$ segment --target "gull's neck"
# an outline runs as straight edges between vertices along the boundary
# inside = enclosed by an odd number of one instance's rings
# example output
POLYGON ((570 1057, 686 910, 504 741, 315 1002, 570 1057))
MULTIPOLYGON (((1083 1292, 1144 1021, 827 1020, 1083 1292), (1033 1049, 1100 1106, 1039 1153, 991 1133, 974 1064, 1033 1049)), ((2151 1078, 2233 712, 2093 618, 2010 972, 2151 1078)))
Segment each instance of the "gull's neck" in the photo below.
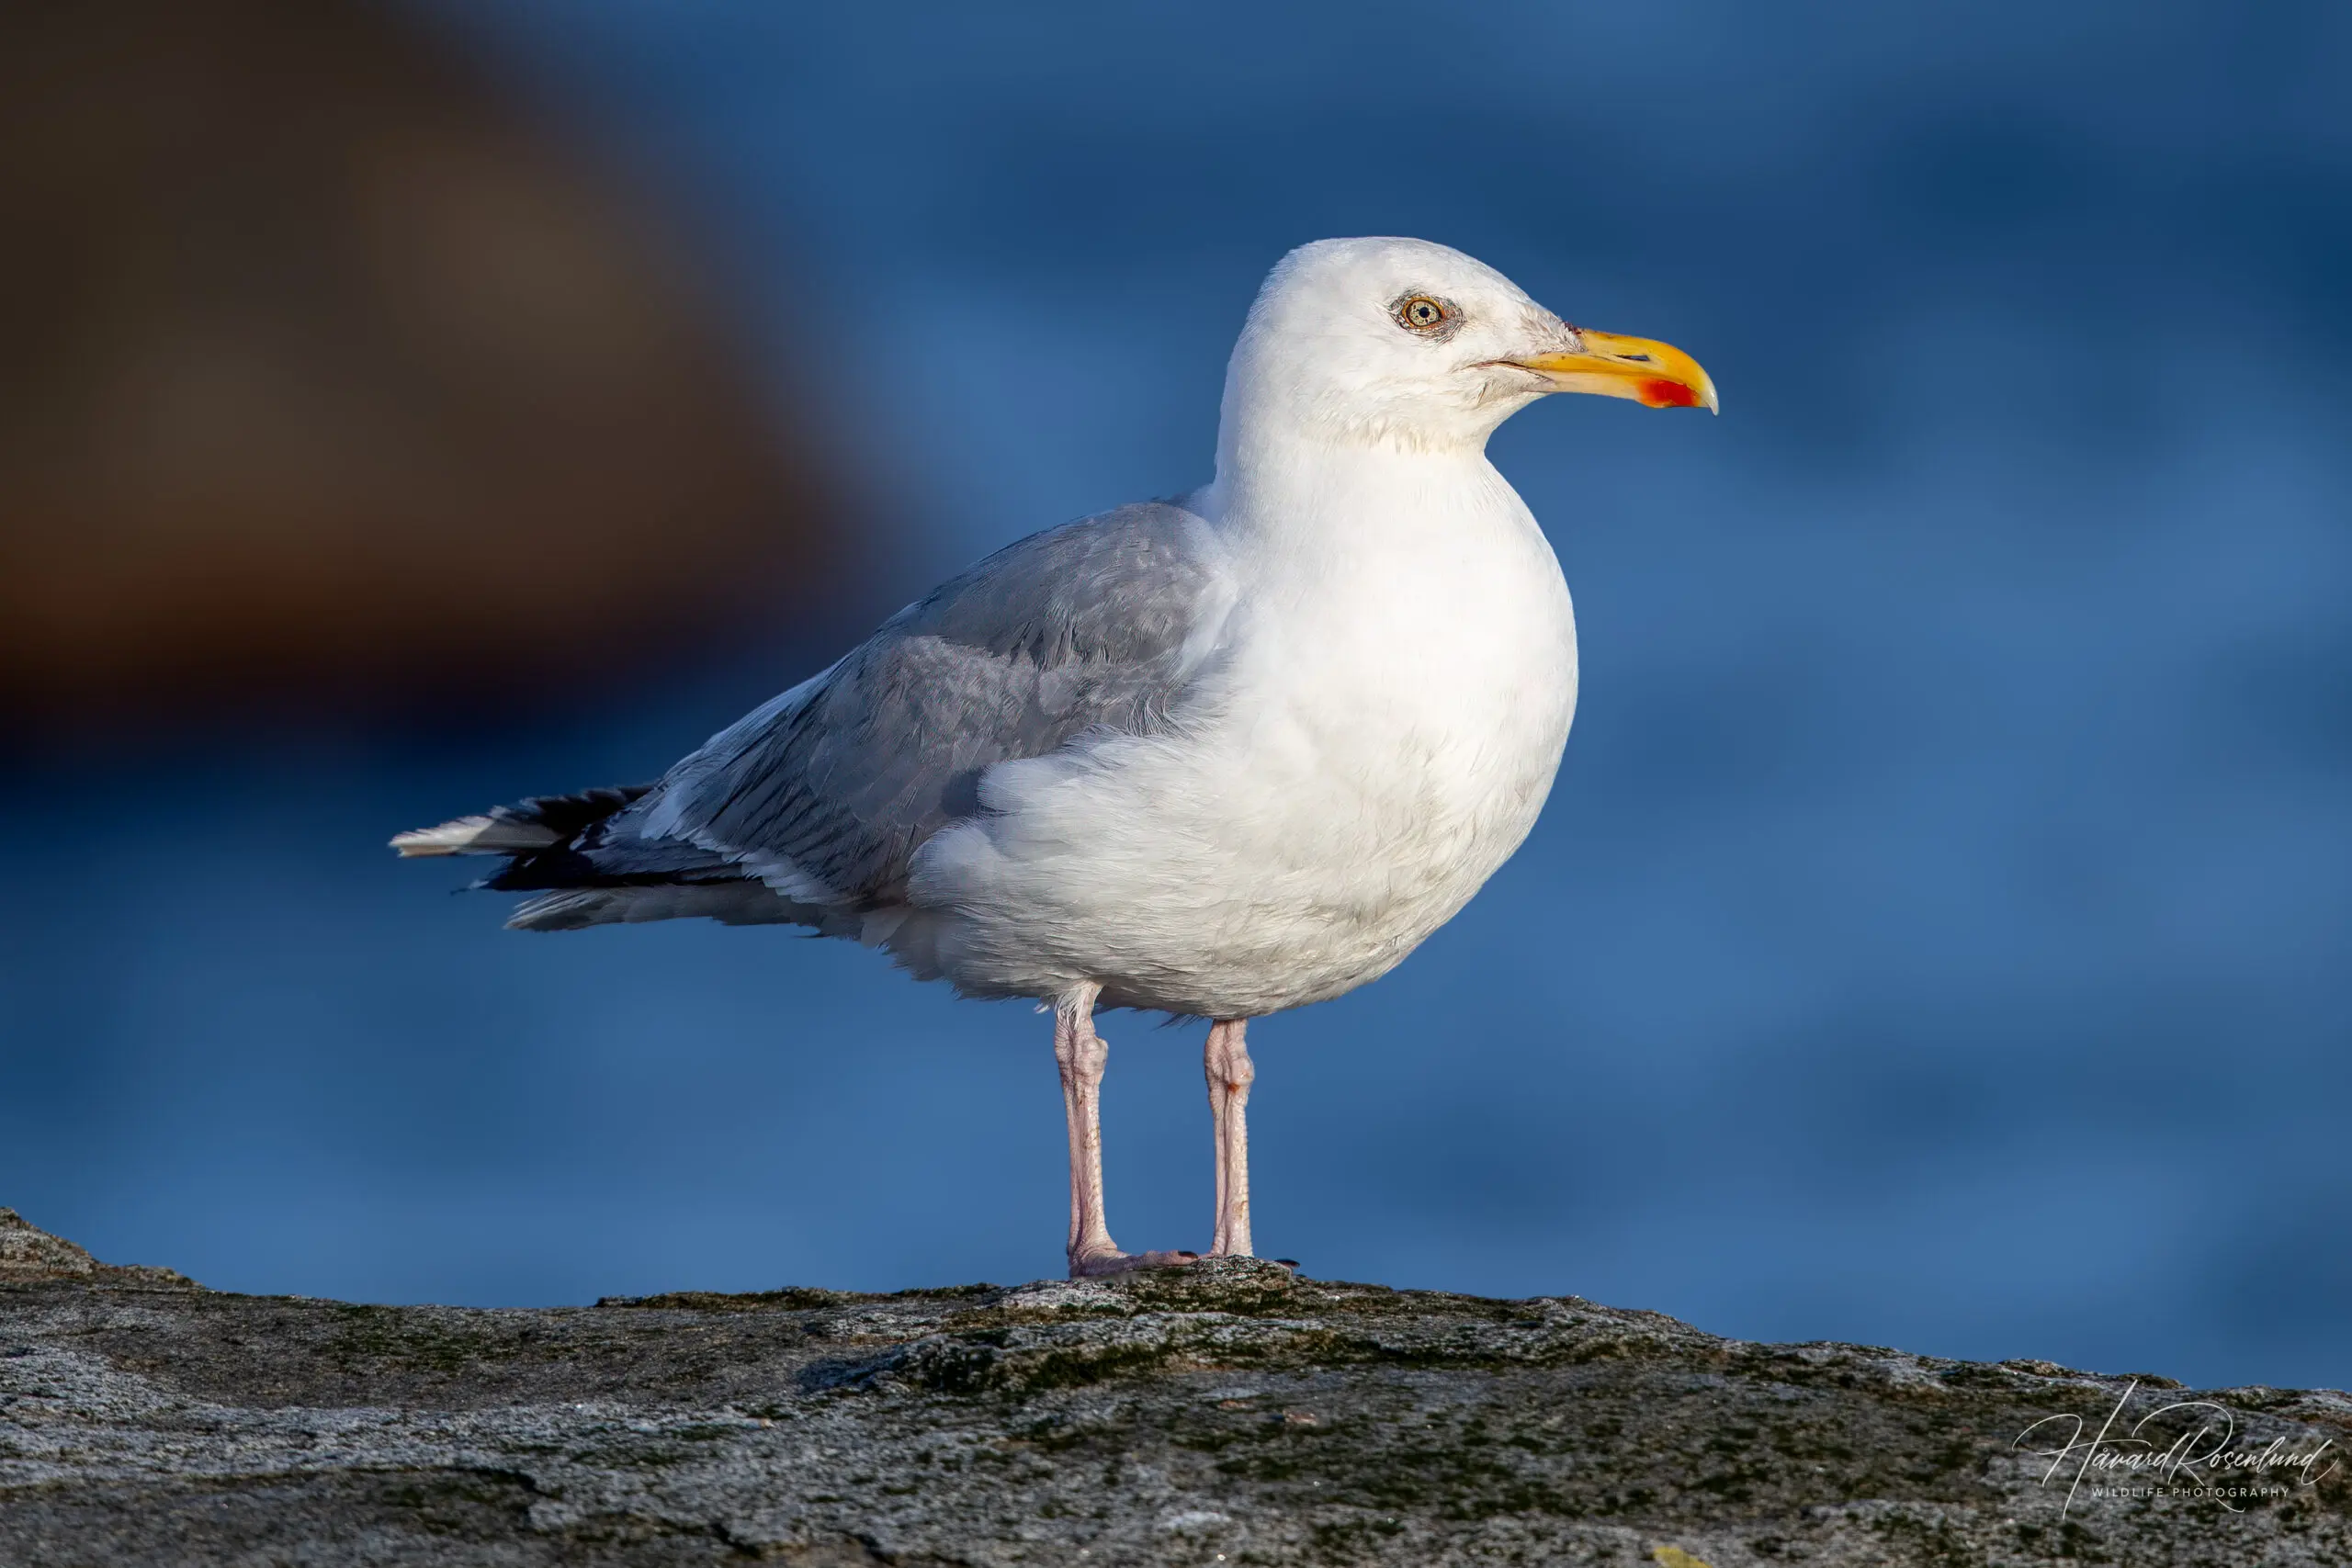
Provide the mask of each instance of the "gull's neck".
POLYGON ((1216 480, 1195 502, 1204 514, 1238 545, 1255 543, 1287 551, 1329 543, 1358 547, 1375 547, 1384 535, 1420 533, 1450 515, 1495 504, 1516 512, 1516 497, 1485 457, 1484 441, 1434 445, 1379 438, 1326 437, 1273 422, 1246 423, 1237 433, 1229 421, 1221 435, 1216 480))
POLYGON ((1283 397, 1272 390, 1229 385, 1222 403, 1216 454, 1218 478, 1273 469, 1302 458, 1342 462, 1353 456, 1405 455, 1476 460, 1483 457, 1486 442, 1505 413, 1449 426, 1418 420, 1408 423, 1381 412, 1283 397))

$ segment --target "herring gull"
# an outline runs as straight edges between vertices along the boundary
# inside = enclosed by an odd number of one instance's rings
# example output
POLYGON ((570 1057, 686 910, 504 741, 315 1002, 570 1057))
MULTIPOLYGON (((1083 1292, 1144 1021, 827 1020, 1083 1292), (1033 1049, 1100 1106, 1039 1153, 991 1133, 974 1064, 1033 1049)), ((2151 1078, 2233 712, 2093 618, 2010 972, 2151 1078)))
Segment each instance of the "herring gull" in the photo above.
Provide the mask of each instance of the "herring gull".
POLYGON ((898 614, 840 660, 723 730, 652 784, 536 798, 394 838, 401 855, 492 854, 507 863, 479 886, 530 893, 508 923, 531 931, 686 917, 800 925, 886 949, 910 972, 975 997, 1034 998, 1050 1009, 1069 1126, 1071 1276, 1189 1262, 1192 1251, 1121 1252, 1104 1220, 1098 1107, 1108 1049, 1092 1021, 1099 1007, 1208 1018, 1205 1064, 1216 1156, 1215 1257, 1252 1254, 1244 1114, 1254 1073, 1244 1038, 1249 1020, 1341 995, 1386 973, 1457 911, 1523 840, 1548 794, 1571 723, 1578 673, 1570 597, 1554 554, 1527 507, 1484 454, 1491 432, 1539 396, 1568 390, 1715 410, 1713 386, 1692 358, 1664 344, 1573 327, 1478 260, 1428 241, 1363 237, 1309 243, 1283 257, 1257 294, 1228 364, 1213 481, 1177 499, 1125 505, 1012 543, 898 614))

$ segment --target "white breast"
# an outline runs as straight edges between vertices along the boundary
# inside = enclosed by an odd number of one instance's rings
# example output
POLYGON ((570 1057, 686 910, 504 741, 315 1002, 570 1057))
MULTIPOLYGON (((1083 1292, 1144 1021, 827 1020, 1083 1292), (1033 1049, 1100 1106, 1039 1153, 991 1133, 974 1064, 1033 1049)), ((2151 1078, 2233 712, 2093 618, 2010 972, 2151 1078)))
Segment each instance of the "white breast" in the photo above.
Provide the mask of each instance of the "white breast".
POLYGON ((943 965, 968 991, 1043 996, 1083 978, 1103 984, 1106 1001, 1222 1017, 1252 1016, 1340 994, 1387 971, 1462 907, 1527 835, 1547 794, 1567 732, 1577 686, 1572 612, 1555 558, 1521 501, 1481 455, 1443 458, 1388 456, 1295 479, 1284 493, 1207 498, 1235 550, 1242 591, 1223 657, 1170 735, 1110 738, 1078 751, 994 769, 982 789, 996 816, 966 830, 937 869, 954 885, 955 921, 940 933, 943 965))

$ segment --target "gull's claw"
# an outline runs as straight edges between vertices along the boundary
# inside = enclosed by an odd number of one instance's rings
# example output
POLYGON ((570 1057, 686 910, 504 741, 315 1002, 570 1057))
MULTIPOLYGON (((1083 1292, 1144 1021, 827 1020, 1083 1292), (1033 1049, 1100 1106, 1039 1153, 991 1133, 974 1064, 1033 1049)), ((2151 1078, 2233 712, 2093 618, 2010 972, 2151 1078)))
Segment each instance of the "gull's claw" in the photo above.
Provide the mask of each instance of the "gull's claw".
POLYGON ((1073 1279, 1102 1277, 1148 1269, 1182 1267, 1197 1261, 1200 1255, 1191 1251, 1153 1250, 1138 1254, 1128 1254, 1115 1251, 1086 1253, 1071 1259, 1069 1276, 1073 1279))

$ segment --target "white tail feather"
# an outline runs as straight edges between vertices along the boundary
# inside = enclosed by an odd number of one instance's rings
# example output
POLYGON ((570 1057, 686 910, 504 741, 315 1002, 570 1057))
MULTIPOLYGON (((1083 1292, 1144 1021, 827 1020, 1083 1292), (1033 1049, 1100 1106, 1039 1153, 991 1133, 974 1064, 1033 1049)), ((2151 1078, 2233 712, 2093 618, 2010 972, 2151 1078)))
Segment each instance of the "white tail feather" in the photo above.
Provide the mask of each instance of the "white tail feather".
POLYGON ((437 856, 469 853, 513 853, 550 847, 559 841, 559 835, 542 825, 489 815, 475 815, 457 818, 439 825, 401 833, 390 840, 390 846, 404 858, 437 856))

